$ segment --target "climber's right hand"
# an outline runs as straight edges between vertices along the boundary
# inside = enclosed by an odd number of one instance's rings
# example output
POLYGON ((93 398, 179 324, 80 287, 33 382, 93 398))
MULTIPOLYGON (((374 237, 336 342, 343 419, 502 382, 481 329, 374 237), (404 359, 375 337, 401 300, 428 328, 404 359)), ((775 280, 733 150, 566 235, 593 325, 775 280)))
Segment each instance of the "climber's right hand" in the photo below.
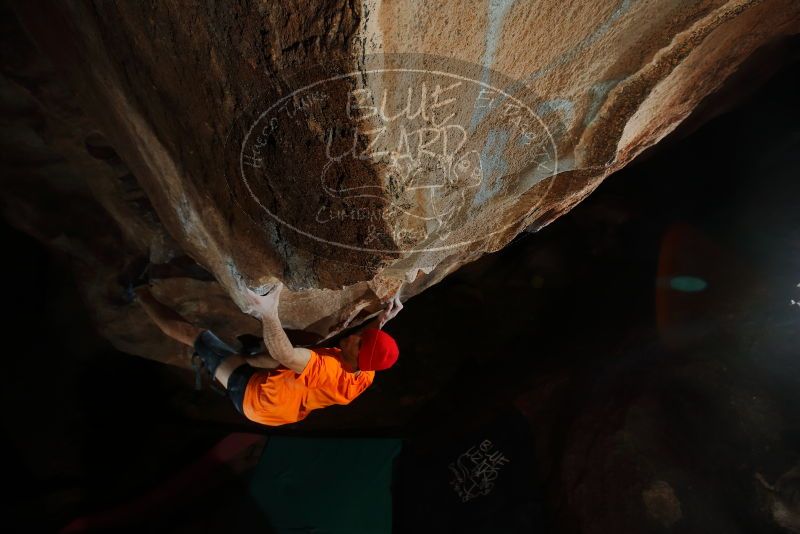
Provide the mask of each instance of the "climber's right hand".
POLYGON ((250 312, 259 317, 270 315, 277 314, 280 295, 283 287, 283 283, 279 282, 265 295, 259 295, 248 288, 246 291, 247 299, 251 307, 250 312))

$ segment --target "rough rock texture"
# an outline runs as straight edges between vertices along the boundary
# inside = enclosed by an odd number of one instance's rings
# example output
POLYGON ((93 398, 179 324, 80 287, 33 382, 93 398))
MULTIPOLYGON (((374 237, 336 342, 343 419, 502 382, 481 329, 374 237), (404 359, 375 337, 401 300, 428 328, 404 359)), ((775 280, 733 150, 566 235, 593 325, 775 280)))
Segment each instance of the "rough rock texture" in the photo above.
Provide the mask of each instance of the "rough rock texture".
POLYGON ((715 92, 755 50, 800 30, 800 4, 792 0, 667 2, 595 1, 571 4, 551 0, 535 3, 507 1, 422 3, 332 0, 309 7, 302 3, 187 4, 182 2, 13 3, 3 16, 2 109, 3 210, 13 223, 70 257, 79 283, 101 331, 121 350, 177 364, 185 362, 183 349, 162 337, 138 308, 121 299, 121 285, 150 263, 158 296, 196 323, 219 329, 229 338, 259 330, 241 298, 243 287, 262 289, 280 279, 289 286, 280 311, 285 327, 312 335, 303 341, 324 339, 373 315, 393 293, 411 298, 465 263, 504 246, 525 228, 542 228, 587 196, 600 182, 675 129, 703 99, 715 92))

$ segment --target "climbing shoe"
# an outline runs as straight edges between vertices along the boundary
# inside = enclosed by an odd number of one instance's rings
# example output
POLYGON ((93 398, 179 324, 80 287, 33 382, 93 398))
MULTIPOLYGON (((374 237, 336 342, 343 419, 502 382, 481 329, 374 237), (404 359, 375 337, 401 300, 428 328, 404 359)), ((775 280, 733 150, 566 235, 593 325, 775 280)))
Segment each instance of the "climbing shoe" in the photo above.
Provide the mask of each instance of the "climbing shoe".
POLYGON ((195 357, 193 360, 199 359, 202 366, 209 374, 212 380, 219 365, 224 359, 233 354, 237 354, 236 350, 225 343, 209 330, 205 330, 196 338, 194 345, 195 357))

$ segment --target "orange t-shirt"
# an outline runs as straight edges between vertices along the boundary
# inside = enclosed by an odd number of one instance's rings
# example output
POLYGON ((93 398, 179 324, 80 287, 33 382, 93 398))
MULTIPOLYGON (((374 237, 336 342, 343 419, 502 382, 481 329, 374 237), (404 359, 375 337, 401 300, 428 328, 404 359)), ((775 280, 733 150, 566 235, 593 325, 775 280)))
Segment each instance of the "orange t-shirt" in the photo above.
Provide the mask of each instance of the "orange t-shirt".
POLYGON ((375 371, 362 371, 357 374, 348 372, 343 369, 339 360, 340 348, 316 348, 311 351, 311 356, 302 373, 297 373, 285 367, 263 372, 257 372, 251 377, 245 390, 243 401, 243 412, 248 419, 265 425, 276 426, 301 421, 313 410, 336 404, 347 404, 363 392, 373 382, 375 371))

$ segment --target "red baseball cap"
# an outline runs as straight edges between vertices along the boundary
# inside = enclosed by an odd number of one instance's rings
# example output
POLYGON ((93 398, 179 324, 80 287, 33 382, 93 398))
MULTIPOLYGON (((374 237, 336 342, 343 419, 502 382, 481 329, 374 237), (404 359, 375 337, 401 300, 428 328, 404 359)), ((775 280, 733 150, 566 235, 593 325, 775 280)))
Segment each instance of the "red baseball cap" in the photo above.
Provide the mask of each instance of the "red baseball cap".
POLYGON ((384 370, 389 368, 397 361, 399 354, 399 349, 397 343, 390 335, 381 330, 372 328, 363 330, 360 334, 361 342, 358 358, 358 363, 359 369, 364 371, 375 370, 384 370))

